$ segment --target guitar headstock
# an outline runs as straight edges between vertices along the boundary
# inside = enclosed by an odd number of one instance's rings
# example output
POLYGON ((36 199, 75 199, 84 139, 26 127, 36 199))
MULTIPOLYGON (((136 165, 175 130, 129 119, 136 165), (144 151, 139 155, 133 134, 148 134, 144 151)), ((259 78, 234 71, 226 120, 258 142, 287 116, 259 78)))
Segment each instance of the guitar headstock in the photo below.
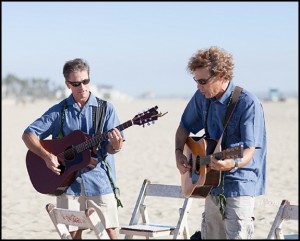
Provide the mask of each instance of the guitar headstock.
POLYGON ((242 158, 243 156, 243 143, 237 143, 233 145, 231 145, 233 146, 229 148, 225 150, 224 149, 225 154, 225 158, 233 158, 231 159, 242 158))
POLYGON ((136 115, 135 116, 132 120, 133 124, 137 125, 141 125, 144 127, 146 123, 149 125, 153 124, 156 119, 157 121, 158 117, 161 117, 168 113, 169 112, 163 113, 165 114, 159 113, 158 114, 157 108, 158 110, 158 106, 156 106, 151 108, 146 111, 143 112, 136 115))

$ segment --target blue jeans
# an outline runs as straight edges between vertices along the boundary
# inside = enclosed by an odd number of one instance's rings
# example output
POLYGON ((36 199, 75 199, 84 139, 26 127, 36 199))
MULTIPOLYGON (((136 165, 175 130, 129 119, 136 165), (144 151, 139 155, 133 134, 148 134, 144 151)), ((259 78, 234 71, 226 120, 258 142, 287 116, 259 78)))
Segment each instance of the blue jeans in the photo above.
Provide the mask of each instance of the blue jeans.
POLYGON ((254 231, 254 211, 255 197, 247 196, 234 197, 230 197, 226 198, 225 218, 223 221, 219 208, 219 206, 216 201, 216 197, 208 195, 205 201, 205 210, 202 216, 202 220, 201 231, 202 239, 251 239, 253 235, 254 231))

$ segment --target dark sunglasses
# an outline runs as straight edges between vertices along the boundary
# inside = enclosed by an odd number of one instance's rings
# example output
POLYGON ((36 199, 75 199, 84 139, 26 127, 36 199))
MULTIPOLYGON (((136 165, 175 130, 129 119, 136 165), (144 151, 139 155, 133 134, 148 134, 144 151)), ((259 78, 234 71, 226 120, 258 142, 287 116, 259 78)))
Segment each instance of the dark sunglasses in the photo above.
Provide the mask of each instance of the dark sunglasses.
POLYGON ((215 76, 215 74, 211 75, 208 79, 198 79, 198 80, 194 78, 196 77, 193 77, 194 81, 201 85, 203 85, 207 84, 207 83, 211 78, 215 76))
POLYGON ((86 79, 80 82, 76 82, 68 81, 66 82, 70 83, 73 87, 77 87, 81 85, 82 84, 86 85, 89 84, 90 80, 91 79, 86 79))

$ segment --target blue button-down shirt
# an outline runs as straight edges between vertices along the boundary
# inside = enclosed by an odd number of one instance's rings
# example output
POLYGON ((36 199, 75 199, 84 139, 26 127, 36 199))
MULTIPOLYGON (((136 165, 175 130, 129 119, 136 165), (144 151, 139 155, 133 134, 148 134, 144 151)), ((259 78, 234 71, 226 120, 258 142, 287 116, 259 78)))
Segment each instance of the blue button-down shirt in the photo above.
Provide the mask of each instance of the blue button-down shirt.
MULTIPOLYGON (((81 181, 84 188, 85 195, 92 196, 106 194, 113 192, 110 181, 105 170, 106 170, 104 159, 106 160, 110 167, 110 174, 115 183, 116 181, 116 177, 114 156, 106 152, 106 146, 108 143, 107 139, 101 142, 101 148, 98 148, 97 154, 98 158, 98 164, 94 169, 90 170, 90 168, 85 168, 79 171, 76 179, 67 189, 65 193, 75 195, 81 195, 81 181)), ((92 137, 94 133, 92 113, 92 106, 98 106, 97 98, 91 93, 87 102, 81 110, 74 100, 71 94, 66 100, 66 104, 65 115, 62 128, 63 135, 66 136, 75 130, 80 130, 92 137)), ((61 125, 61 114, 64 104, 64 100, 50 108, 39 118, 27 127, 24 132, 34 134, 40 138, 41 140, 46 138, 51 135, 53 139, 57 137, 59 133, 61 125)), ((107 107, 104 121, 103 132, 107 132, 120 124, 116 111, 111 103, 107 102, 107 107)), ((121 132, 121 133, 123 137, 123 132, 121 132)))
MULTIPOLYGON (((242 142, 245 148, 251 147, 255 147, 255 153, 252 159, 248 164, 234 172, 224 171, 224 196, 229 197, 242 196, 246 195, 253 196, 263 195, 265 193, 266 171, 266 129, 263 108, 257 97, 249 92, 243 89, 235 110, 229 121, 225 135, 223 135, 222 149, 230 148, 234 144, 242 142)), ((207 126, 208 133, 209 137, 218 140, 223 132, 223 122, 227 108, 231 93, 235 87, 231 81, 228 88, 220 99, 212 98, 207 100, 198 89, 189 102, 184 111, 181 119, 180 126, 191 133, 196 134, 207 126)), ((217 195, 222 192, 222 182, 218 187, 214 187, 211 192, 212 195, 217 195)))

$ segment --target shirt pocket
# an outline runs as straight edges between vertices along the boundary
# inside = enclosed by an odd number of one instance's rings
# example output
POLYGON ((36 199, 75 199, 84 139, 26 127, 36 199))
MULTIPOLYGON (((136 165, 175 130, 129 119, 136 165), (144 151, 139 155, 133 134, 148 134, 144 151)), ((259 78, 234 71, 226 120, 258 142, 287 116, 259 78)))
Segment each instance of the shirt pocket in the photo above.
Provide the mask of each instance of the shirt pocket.
POLYGON ((239 121, 239 117, 234 115, 233 115, 229 121, 226 129, 227 129, 226 131, 227 137, 233 138, 237 140, 238 142, 238 139, 237 139, 240 135, 239 121))

